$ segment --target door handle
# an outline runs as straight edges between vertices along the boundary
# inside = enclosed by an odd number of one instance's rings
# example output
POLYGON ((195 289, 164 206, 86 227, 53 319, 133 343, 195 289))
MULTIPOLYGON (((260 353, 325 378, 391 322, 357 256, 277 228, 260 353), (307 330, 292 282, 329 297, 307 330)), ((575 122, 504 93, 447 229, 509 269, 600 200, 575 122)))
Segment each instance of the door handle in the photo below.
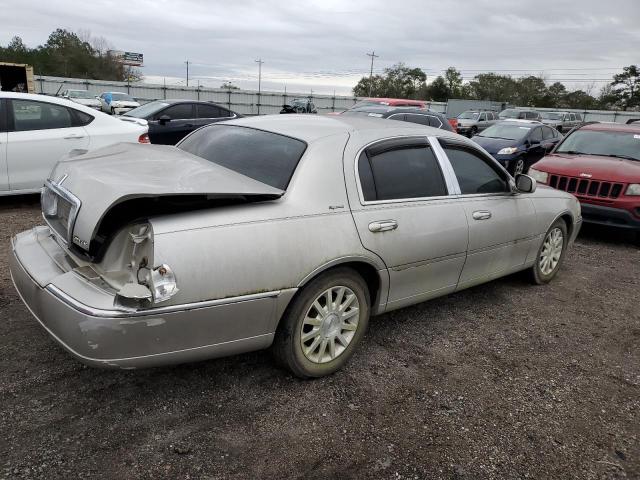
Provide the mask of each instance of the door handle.
POLYGON ((81 139, 85 137, 82 135, 72 135, 74 134, 64 137, 64 139, 81 139))
POLYGON ((482 211, 477 211, 473 212, 472 216, 474 220, 483 220, 490 219, 492 215, 490 211, 484 211, 480 210, 482 211))
POLYGON ((368 227, 370 231, 374 233, 386 231, 394 230, 399 226, 395 220, 380 220, 382 221, 377 221, 370 223, 368 227))

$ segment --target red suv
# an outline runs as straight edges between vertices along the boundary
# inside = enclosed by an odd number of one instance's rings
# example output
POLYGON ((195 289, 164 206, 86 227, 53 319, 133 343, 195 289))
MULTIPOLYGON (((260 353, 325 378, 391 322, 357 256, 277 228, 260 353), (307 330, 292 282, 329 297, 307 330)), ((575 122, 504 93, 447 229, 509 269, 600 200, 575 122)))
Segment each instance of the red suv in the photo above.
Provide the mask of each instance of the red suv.
POLYGON ((577 197, 581 204, 584 221, 636 231, 640 239, 640 124, 632 124, 592 123, 575 129, 559 143, 552 153, 539 161, 529 170, 529 174, 540 183, 571 193, 577 197))

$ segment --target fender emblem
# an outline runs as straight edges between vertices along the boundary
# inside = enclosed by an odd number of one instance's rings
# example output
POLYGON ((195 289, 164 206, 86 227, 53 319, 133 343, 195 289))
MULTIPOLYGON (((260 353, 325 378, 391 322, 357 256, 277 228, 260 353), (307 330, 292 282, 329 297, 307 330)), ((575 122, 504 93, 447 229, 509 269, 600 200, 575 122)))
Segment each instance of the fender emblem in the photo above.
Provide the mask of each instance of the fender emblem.
POLYGON ((587 178, 592 178, 593 175, 588 173, 580 173, 580 177, 587 178))

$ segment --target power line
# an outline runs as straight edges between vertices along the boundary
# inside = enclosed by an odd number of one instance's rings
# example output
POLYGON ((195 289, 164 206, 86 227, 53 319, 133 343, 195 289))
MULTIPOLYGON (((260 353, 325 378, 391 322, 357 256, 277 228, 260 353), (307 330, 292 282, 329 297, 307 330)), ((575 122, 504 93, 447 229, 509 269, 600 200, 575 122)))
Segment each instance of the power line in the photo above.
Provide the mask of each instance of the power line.
POLYGON ((373 52, 365 54, 370 57, 371 57, 371 66, 369 80, 369 96, 373 95, 372 94, 372 83, 373 69, 374 59, 380 57, 377 55, 375 55, 375 51, 371 51, 373 52))

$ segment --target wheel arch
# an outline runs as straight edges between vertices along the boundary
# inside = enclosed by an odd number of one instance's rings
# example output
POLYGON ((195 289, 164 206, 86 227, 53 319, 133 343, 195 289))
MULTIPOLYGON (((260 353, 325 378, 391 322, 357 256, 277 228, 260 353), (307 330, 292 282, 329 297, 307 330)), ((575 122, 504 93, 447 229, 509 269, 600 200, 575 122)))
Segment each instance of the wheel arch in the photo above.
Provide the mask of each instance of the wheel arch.
POLYGON ((566 210, 555 217, 551 223, 547 226, 547 230, 558 220, 562 219, 565 223, 567 229, 567 233, 568 239, 571 239, 575 227, 574 222, 574 218, 570 211, 566 210))
POLYGON ((346 267, 355 270, 366 282, 370 294, 371 310, 372 316, 380 312, 380 305, 386 303, 389 281, 389 277, 385 266, 380 264, 372 259, 364 256, 348 256, 332 260, 316 268, 302 279, 297 285, 298 291, 314 279, 330 270, 340 267, 346 267))

